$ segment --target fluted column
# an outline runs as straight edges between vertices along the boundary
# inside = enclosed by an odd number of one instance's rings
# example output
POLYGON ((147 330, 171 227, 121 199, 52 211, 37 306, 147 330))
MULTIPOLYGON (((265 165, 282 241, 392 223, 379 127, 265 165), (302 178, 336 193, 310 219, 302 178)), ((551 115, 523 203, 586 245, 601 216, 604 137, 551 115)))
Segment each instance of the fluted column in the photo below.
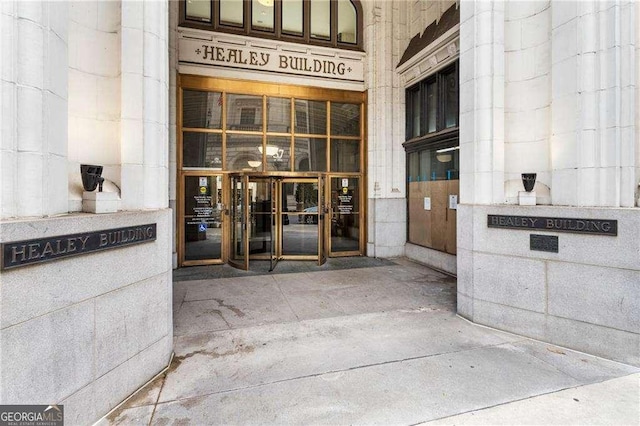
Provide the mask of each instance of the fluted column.
POLYGON ((67 83, 68 61, 67 20, 68 8, 66 2, 20 1, 3 1, 2 6, 1 32, 2 36, 2 121, 0 140, 1 217, 43 217, 68 212, 67 193, 67 105, 68 94, 67 83))
POLYGON ((461 14, 460 47, 460 202, 467 204, 495 204, 504 202, 504 3, 500 1, 485 1, 467 2, 463 1, 460 5, 461 14))
POLYGON ((142 1, 127 1, 122 3, 122 61, 121 90, 124 95, 122 99, 121 118, 122 207, 126 210, 164 208, 168 206, 168 7, 167 1, 146 0, 142 1))
POLYGON ((551 147, 553 171, 552 204, 586 206, 633 207, 637 183, 635 164, 638 146, 635 137, 635 57, 634 53, 635 35, 635 5, 628 1, 601 2, 593 1, 552 3, 552 132, 551 147))

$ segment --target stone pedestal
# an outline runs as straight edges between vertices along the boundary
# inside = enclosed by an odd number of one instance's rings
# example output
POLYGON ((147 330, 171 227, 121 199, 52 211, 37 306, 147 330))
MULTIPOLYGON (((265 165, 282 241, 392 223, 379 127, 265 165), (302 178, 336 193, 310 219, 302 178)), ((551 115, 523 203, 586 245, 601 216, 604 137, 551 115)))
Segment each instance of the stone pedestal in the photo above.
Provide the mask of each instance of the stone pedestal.
POLYGON ((92 213, 110 213, 117 212, 120 208, 121 199, 116 192, 96 192, 98 191, 91 192, 83 191, 82 210, 83 212, 92 213))
POLYGON ((523 191, 519 191, 518 196, 519 205, 524 206, 535 206, 536 204, 536 193, 535 191, 527 192, 523 191))

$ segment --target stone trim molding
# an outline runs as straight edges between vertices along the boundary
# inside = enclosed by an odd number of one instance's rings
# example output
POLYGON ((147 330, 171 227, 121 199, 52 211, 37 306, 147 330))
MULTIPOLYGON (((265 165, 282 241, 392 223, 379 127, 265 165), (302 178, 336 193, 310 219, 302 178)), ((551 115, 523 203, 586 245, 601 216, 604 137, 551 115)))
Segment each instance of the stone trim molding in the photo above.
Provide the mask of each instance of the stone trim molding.
POLYGON ((397 71, 400 75, 401 83, 404 88, 408 87, 425 77, 443 68, 452 63, 459 58, 460 52, 460 25, 458 23, 436 40, 402 65, 398 66, 397 71))

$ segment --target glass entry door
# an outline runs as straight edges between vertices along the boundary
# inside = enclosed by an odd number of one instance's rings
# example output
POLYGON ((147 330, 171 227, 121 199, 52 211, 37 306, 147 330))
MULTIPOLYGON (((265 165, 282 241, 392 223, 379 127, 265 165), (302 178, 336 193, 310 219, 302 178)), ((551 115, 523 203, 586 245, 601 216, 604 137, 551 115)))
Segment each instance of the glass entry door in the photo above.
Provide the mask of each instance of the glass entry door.
POLYGON ((285 178, 281 177, 232 174, 229 180, 230 195, 229 222, 229 264, 240 269, 249 269, 249 262, 255 260, 270 261, 270 271, 274 270, 280 259, 313 260, 322 265, 326 260, 329 245, 325 243, 325 237, 328 233, 325 224, 326 213, 329 209, 324 196, 324 177, 304 178, 285 178))
POLYGON ((280 195, 282 199, 282 207, 280 225, 281 234, 280 243, 280 251, 281 257, 286 259, 317 260, 322 259, 325 250, 324 237, 324 211, 322 178, 287 178, 280 181, 280 195))
POLYGON ((249 270, 249 260, 270 260, 270 272, 274 269, 279 257, 278 251, 277 204, 277 180, 273 177, 261 177, 237 174, 230 176, 230 232, 229 264, 240 269, 249 270))
POLYGON ((223 262, 223 232, 224 228, 223 181, 223 175, 200 174, 183 176, 182 185, 183 201, 182 206, 183 220, 181 232, 182 258, 182 264, 187 265, 214 264, 223 262))
POLYGON ((360 178, 352 176, 330 176, 330 197, 331 201, 330 206, 330 236, 329 240, 330 246, 330 256, 356 256, 360 254, 360 248, 362 245, 361 219, 360 178))

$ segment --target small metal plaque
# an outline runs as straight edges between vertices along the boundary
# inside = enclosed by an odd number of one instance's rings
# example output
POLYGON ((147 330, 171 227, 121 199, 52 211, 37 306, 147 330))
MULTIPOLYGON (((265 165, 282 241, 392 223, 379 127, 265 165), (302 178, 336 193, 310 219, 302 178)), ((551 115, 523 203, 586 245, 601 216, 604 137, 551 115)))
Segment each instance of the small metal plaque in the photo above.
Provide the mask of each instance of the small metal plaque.
POLYGON ((559 251, 558 236, 543 235, 535 234, 530 234, 530 250, 541 251, 556 253, 559 251))

